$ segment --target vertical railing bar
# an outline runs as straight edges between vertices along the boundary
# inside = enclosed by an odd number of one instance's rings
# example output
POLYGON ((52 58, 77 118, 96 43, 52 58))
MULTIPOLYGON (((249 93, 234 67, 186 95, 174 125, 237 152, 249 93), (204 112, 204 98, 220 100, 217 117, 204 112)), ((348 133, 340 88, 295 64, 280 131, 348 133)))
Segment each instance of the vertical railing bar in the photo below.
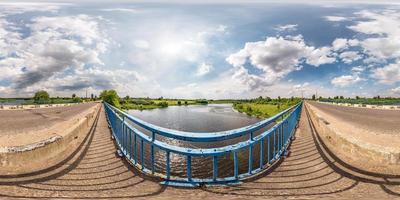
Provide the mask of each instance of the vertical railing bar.
POLYGON ((141 138, 141 168, 143 171, 144 167, 144 141, 143 140, 145 139, 141 138))
POLYGON ((213 156, 213 181, 216 181, 218 176, 218 158, 217 156, 213 156))
POLYGON ((150 148, 151 152, 151 171, 153 175, 155 171, 155 165, 154 161, 155 163, 154 154, 154 146, 152 142, 151 144, 151 148, 150 146, 151 150, 150 148))
POLYGON ((129 130, 129 159, 132 159, 132 132, 133 132, 130 128, 129 130))
POLYGON ((238 152, 236 151, 232 152, 234 153, 234 175, 235 179, 238 179, 239 168, 238 161, 239 163, 238 156, 238 152))
POLYGON ((263 148, 264 138, 260 140, 260 160, 259 158, 260 164, 260 169, 264 168, 263 167, 263 148))
POLYGON ((252 173, 253 157, 253 146, 251 143, 249 146, 249 158, 248 163, 249 161, 248 166, 248 173, 250 174, 252 173))
POLYGON ((275 159, 276 153, 276 129, 274 130, 273 139, 273 159, 275 159))
POLYGON ((166 153, 166 177, 168 181, 170 178, 170 151, 167 150, 166 153))
POLYGON ((156 136, 155 132, 152 132, 151 148, 151 170, 153 175, 155 170, 155 165, 154 161, 155 163, 154 156, 154 144, 153 146, 155 139, 155 134, 156 136))
POLYGON ((137 164, 137 136, 135 132, 134 133, 134 163, 137 164))
POLYGON ((192 160, 191 162, 191 156, 189 155, 187 155, 187 176, 188 182, 191 182, 192 180, 191 165, 192 160))
POLYGON ((268 163, 269 164, 271 164, 270 159, 270 135, 268 135, 267 142, 268 140, 267 151, 267 156, 268 158, 267 157, 268 163))

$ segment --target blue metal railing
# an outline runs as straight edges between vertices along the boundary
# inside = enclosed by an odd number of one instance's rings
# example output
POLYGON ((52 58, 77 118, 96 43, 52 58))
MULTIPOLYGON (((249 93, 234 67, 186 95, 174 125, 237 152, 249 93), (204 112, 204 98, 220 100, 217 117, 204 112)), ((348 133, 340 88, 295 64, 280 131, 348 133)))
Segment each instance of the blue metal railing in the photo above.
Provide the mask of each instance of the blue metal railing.
MULTIPOLYGON (((156 126, 134 117, 104 102, 107 119, 117 144, 122 153, 131 164, 146 174, 157 176, 164 179, 163 184, 183 186, 194 186, 202 184, 223 184, 231 182, 237 182, 245 178, 256 174, 267 168, 280 158, 286 151, 294 134, 301 112, 302 102, 274 116, 249 126, 228 131, 208 133, 196 133, 173 130, 156 126), (192 159, 199 157, 212 160, 212 177, 194 177, 192 171, 192 159), (171 169, 177 166, 171 166, 171 154, 185 157, 186 177, 179 175, 171 176, 171 169), (233 165, 230 167, 234 173, 231 176, 219 177, 219 164, 218 159, 224 156, 228 156, 228 160, 223 161, 227 163, 231 160, 233 165), (166 139, 190 143, 201 143, 218 144, 222 146, 207 148, 198 148, 183 146, 176 143, 166 142, 166 139), (156 151, 164 152, 165 159, 161 159, 165 164, 165 168, 157 173, 155 169, 155 155, 156 151), (239 171, 239 160, 247 159, 248 165, 248 170, 239 171), (248 150, 248 158, 239 155, 240 150, 248 150), (235 140, 233 144, 225 145, 226 141, 231 140, 235 140), (146 151, 151 155, 145 155, 146 151), (233 155, 233 160, 229 158, 233 155), (146 160, 150 157, 150 161, 146 160), (148 148, 145 149, 146 144, 148 148)), ((157 152, 159 157, 161 154, 157 152)), ((183 163, 179 163, 181 167, 183 163)), ((195 166, 198 168, 203 166, 195 166)))

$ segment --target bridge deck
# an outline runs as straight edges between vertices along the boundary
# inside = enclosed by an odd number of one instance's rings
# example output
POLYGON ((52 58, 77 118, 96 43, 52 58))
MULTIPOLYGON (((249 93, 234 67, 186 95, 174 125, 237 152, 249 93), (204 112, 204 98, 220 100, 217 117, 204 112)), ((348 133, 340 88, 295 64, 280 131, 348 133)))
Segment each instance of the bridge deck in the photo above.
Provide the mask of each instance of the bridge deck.
POLYGON ((303 108, 300 127, 296 133, 297 138, 291 146, 291 154, 262 177, 236 186, 224 187, 212 187, 197 189, 182 189, 162 186, 155 182, 141 177, 137 172, 115 155, 115 146, 110 138, 110 132, 107 126, 104 112, 102 111, 93 131, 75 154, 59 165, 36 173, 16 176, 0 176, 0 198, 19 198, 100 199, 119 198, 117 199, 140 198, 163 199, 232 199, 263 199, 267 197, 282 198, 315 198, 328 197, 337 198, 366 197, 387 198, 400 197, 400 177, 369 173, 347 165, 336 158, 333 158, 320 142, 309 121, 306 113, 303 108))

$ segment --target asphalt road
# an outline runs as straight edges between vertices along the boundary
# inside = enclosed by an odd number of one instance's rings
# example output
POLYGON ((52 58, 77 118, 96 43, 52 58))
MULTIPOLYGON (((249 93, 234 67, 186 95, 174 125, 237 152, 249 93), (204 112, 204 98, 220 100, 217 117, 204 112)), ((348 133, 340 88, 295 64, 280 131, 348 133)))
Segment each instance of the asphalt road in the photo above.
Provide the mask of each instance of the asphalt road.
POLYGON ((85 103, 71 106, 51 108, 30 109, 24 110, 0 110, 0 135, 3 135, 19 133, 33 133, 35 131, 50 127, 56 123, 60 122, 65 121, 95 105, 95 103, 85 103))
POLYGON ((400 110, 389 110, 377 109, 361 108, 333 105, 322 103, 312 102, 308 102, 319 109, 324 112, 336 118, 337 119, 345 121, 352 124, 352 125, 375 133, 394 134, 400 134, 400 110))

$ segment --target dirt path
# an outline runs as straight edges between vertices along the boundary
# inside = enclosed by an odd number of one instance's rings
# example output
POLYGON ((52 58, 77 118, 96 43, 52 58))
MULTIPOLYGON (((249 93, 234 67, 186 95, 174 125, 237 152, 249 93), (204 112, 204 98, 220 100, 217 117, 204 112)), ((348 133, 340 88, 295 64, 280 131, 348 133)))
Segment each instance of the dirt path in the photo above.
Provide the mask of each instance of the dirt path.
POLYGON ((115 147, 110 137, 110 132, 107 126, 104 112, 100 112, 99 118, 92 131, 77 151, 63 162, 58 165, 39 172, 12 177, 6 176, 0 176, 0 199, 17 199, 21 198, 34 199, 123 199, 214 199, 258 199, 275 198, 279 199, 290 198, 310 199, 329 198, 400 198, 400 176, 393 176, 366 172, 341 162, 326 150, 313 130, 306 113, 303 108, 300 127, 296 133, 297 137, 291 146, 291 154, 257 179, 252 180, 236 186, 224 187, 211 187, 196 189, 182 189, 162 186, 155 182, 139 176, 137 172, 115 155, 115 147))

